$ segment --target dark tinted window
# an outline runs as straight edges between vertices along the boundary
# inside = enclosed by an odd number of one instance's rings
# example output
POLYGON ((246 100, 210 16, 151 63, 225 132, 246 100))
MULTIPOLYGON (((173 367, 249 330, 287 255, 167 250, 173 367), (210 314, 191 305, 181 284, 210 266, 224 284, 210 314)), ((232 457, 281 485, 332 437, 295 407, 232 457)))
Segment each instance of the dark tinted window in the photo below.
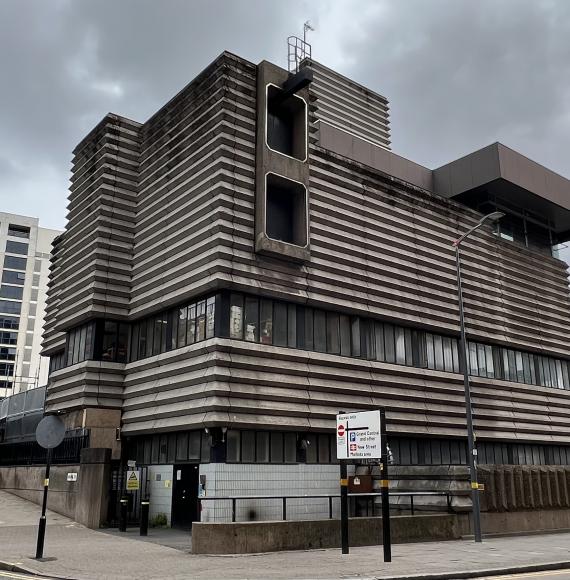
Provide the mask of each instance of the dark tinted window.
POLYGON ((13 302, 4 300, 0 300, 0 312, 11 314, 20 314, 21 310, 21 302, 13 302))
POLYGON ((27 263, 27 259, 13 256, 5 256, 4 261, 4 268, 10 269, 21 270, 25 270, 27 263))
POLYGON ((22 272, 4 271, 2 275, 2 283, 24 285, 25 279, 25 274, 22 272))
POLYGON ((30 228, 23 226, 16 225, 10 224, 8 228, 8 235, 10 236, 29 239, 30 228))
POLYGON ((8 240, 6 243, 6 252, 15 254, 26 255, 28 254, 28 244, 25 243, 12 241, 8 240))
POLYGON ((8 298, 21 300, 23 295, 23 289, 19 287, 2 285, 0 288, 0 298, 8 298))

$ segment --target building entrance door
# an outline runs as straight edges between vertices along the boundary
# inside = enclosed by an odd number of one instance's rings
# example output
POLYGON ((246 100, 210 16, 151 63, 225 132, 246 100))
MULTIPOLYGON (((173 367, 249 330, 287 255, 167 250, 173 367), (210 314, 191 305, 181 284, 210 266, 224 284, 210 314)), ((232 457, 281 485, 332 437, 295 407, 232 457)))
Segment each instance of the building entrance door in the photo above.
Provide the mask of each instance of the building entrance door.
POLYGON ((199 465, 185 464, 185 465, 174 465, 172 500, 172 511, 171 515, 172 527, 184 529, 191 529, 192 522, 199 520, 197 500, 198 496, 199 478, 199 465))

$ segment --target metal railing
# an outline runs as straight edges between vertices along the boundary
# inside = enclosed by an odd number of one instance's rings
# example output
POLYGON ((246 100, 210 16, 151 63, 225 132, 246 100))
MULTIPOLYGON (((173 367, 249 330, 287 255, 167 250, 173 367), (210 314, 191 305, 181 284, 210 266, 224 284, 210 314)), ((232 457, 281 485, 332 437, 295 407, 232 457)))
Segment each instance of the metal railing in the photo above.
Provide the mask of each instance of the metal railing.
MULTIPOLYGON (((41 447, 34 441, 25 441, 27 442, 9 443, 4 443, 0 444, 0 466, 41 465, 46 464, 47 450, 41 447)), ((89 446, 89 431, 86 429, 79 429, 68 433, 62 443, 57 447, 53 451, 51 462, 54 464, 78 464, 80 460, 80 455, 81 449, 89 446)))
MULTIPOLYGON (((281 500, 281 511, 282 521, 287 521, 287 500, 292 499, 328 499, 328 515, 329 519, 333 519, 333 501, 335 498, 340 499, 340 494, 311 494, 307 495, 289 495, 285 496, 281 495, 215 496, 210 497, 206 496, 198 498, 198 502, 199 514, 203 509, 202 502, 219 501, 231 501, 231 522, 237 522, 237 502, 244 500, 281 500)), ((409 492, 404 491, 400 492, 390 492, 390 497, 409 497, 411 516, 415 515, 414 497, 423 496, 435 496, 446 497, 447 511, 451 513, 451 502, 452 496, 450 492, 444 491, 427 491, 423 492, 419 491, 409 492)), ((348 498, 369 498, 372 502, 372 516, 375 516, 374 508, 375 504, 374 498, 382 496, 380 492, 373 492, 369 493, 349 493, 348 498)), ((391 505, 392 508, 397 506, 391 505)), ((396 507, 403 507, 399 505, 396 507)))

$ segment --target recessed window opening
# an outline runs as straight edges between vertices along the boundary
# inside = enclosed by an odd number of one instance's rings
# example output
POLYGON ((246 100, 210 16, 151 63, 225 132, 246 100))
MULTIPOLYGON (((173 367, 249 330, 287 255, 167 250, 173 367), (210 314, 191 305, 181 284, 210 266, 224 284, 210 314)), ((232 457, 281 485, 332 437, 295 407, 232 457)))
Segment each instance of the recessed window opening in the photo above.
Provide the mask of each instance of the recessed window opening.
POLYGON ((267 90, 267 121, 266 132, 267 144, 270 149, 305 162, 307 156, 306 145, 306 129, 307 125, 306 104, 302 98, 294 94, 283 99, 281 95, 283 91, 276 86, 268 85, 267 90))
POLYGON ((307 245, 307 208, 306 189, 302 184, 270 173, 266 179, 266 233, 269 238, 303 247, 307 245))

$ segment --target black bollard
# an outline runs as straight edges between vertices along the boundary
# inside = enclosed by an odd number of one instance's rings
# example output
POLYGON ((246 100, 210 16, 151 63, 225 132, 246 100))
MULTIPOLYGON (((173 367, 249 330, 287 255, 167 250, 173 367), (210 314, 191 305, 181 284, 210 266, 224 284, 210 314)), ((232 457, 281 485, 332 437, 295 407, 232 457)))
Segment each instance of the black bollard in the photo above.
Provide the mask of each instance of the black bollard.
POLYGON ((141 509, 140 532, 140 536, 148 536, 149 511, 149 504, 150 504, 149 500, 142 500, 141 503, 141 509))
POLYGON ((127 522, 128 502, 128 498, 123 497, 120 501, 120 512, 119 527, 119 531, 123 532, 127 532, 127 522))

